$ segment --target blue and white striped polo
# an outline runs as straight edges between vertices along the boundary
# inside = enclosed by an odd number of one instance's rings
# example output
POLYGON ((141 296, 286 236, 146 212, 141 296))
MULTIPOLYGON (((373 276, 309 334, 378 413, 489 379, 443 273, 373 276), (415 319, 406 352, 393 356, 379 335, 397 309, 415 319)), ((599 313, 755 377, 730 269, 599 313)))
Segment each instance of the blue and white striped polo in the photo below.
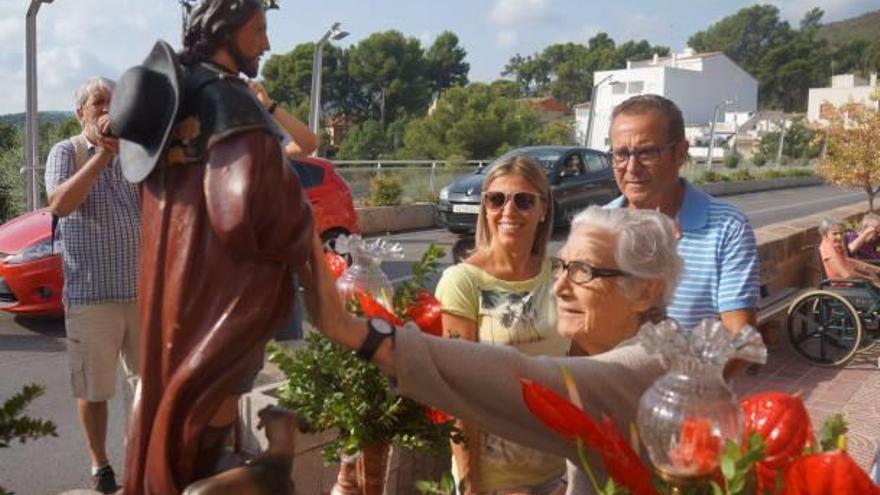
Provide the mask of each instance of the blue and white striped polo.
MULTIPOLYGON (((678 220, 682 233, 677 249, 684 262, 684 272, 668 310, 669 316, 674 318, 686 328, 696 325, 704 318, 718 318, 719 313, 735 310, 757 308, 759 297, 759 265, 755 237, 746 217, 734 206, 719 200, 701 191, 682 178, 685 189, 683 201, 678 220)), ((608 204, 609 209, 625 206, 625 198, 621 196, 608 204)))

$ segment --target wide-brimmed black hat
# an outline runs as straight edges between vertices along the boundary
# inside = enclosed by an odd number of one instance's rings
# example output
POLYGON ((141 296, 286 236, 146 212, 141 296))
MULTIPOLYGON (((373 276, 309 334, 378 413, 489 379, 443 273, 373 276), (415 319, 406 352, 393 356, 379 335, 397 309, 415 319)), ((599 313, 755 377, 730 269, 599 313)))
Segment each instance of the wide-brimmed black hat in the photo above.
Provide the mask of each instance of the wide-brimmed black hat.
POLYGON ((124 175, 130 182, 138 183, 145 179, 156 166, 168 141, 177 114, 181 99, 180 69, 176 54, 168 44, 158 40, 142 64, 128 69, 120 78, 114 90, 109 110, 112 134, 120 138, 120 161, 124 175))

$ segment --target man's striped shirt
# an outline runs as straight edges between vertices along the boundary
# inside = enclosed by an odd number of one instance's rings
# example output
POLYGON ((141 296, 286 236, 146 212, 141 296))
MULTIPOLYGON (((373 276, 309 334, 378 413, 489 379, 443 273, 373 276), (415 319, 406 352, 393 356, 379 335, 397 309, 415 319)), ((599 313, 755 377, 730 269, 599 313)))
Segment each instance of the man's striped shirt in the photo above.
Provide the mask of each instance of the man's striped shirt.
MULTIPOLYGON (((667 309, 669 317, 674 318, 686 328, 696 325, 704 318, 718 318, 720 313, 740 309, 758 308, 759 290, 759 265, 755 237, 746 217, 734 206, 719 200, 697 189, 682 178, 685 189, 682 205, 678 219, 682 234, 678 244, 678 252, 684 262, 684 270, 672 302, 667 309)), ((626 206, 625 199, 622 195, 606 206, 613 208, 626 206)))

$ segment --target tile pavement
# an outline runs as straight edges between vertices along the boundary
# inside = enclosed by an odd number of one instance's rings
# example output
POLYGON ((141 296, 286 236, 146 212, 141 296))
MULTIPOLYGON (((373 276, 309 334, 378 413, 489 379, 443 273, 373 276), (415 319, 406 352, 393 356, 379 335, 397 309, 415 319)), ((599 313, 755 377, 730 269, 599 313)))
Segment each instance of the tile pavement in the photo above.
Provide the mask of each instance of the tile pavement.
POLYGON ((734 379, 734 388, 739 397, 762 391, 775 390, 799 394, 804 401, 811 418, 814 430, 818 432, 825 418, 834 413, 842 413, 848 424, 847 444, 849 453, 865 470, 869 467, 880 444, 880 361, 880 339, 863 349, 843 368, 825 368, 812 365, 802 359, 791 350, 786 340, 781 340, 770 346, 767 364, 761 367, 756 374, 743 373, 734 379))

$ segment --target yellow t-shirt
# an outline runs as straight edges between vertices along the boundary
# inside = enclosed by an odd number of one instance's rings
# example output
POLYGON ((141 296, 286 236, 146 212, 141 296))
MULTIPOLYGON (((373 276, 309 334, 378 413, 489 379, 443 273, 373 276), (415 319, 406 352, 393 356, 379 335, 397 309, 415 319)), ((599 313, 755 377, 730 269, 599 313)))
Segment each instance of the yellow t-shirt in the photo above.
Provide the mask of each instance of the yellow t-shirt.
MULTIPOLYGON (((522 281, 501 280, 470 264, 460 263, 445 270, 434 293, 442 305, 444 312, 475 321, 478 329, 478 342, 487 344, 512 346, 529 355, 564 356, 571 343, 557 333, 555 300, 551 292, 552 282, 549 260, 545 260, 540 273, 534 278, 522 281)), ((562 474, 565 468, 564 460, 511 442, 485 432, 480 459, 480 473, 483 491, 490 491, 527 487, 541 484, 562 474)), ((452 472, 458 474, 455 466, 452 472)))

